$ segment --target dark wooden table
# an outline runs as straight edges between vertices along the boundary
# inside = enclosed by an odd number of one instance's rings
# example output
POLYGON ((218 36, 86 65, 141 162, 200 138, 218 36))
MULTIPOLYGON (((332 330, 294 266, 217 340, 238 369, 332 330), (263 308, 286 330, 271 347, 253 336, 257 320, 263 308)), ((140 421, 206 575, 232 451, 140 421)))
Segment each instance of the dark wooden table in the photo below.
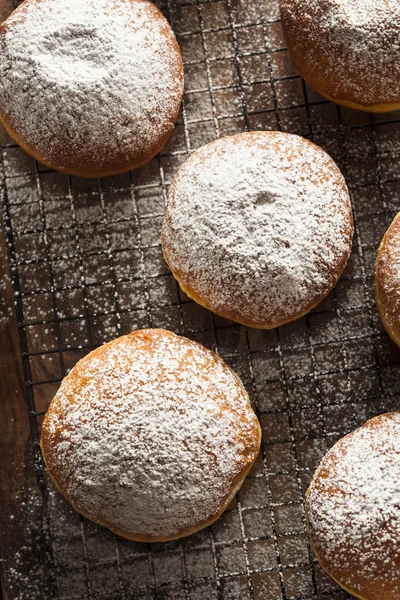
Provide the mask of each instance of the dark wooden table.
MULTIPOLYGON (((0 476, 0 551, 1 587, 0 598, 12 600, 19 595, 18 568, 25 572, 29 572, 29 555, 33 556, 41 545, 35 541, 36 548, 27 551, 25 556, 16 557, 16 549, 31 543, 28 533, 30 531, 29 512, 26 508, 33 499, 33 495, 40 495, 35 479, 28 413, 24 395, 24 385, 18 335, 18 327, 14 307, 14 303, 8 263, 3 219, 0 219, 0 408, 1 412, 0 425, 0 455, 1 459, 0 476)), ((0 23, 4 20, 13 9, 12 0, 0 0, 0 23)), ((0 161, 0 192, 3 185, 2 165, 0 161)), ((40 502, 40 497, 36 497, 36 501, 40 502)))

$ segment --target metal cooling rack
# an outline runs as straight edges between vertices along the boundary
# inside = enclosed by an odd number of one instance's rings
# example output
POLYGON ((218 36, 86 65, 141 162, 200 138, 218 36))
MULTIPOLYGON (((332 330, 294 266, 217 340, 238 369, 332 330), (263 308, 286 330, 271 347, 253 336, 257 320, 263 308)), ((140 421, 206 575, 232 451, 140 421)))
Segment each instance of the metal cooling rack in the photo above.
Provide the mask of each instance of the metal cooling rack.
POLYGON ((38 481, 47 500, 50 567, 54 584, 51 597, 63 600, 139 599, 210 600, 342 599, 349 597, 323 573, 310 550, 305 531, 303 495, 318 461, 337 439, 377 413, 399 408, 400 383, 397 375, 400 353, 385 334, 377 316, 373 299, 373 265, 378 242, 400 206, 400 114, 375 116, 344 110, 322 99, 299 78, 290 65, 279 22, 278 0, 169 0, 160 6, 171 21, 181 47, 186 71, 186 92, 176 130, 161 154, 144 167, 129 174, 97 181, 83 180, 58 174, 33 161, 1 131, 3 174, 6 187, 4 211, 23 362, 38 481), (264 430, 261 455, 229 510, 211 527, 182 541, 150 545, 129 542, 83 519, 53 490, 40 460, 39 440, 42 417, 61 380, 78 359, 98 345, 137 327, 166 327, 216 349, 240 375, 251 396, 264 430), (309 137, 328 151, 343 170, 352 193, 356 230, 351 261, 335 290, 308 316, 272 332, 250 330, 210 314, 181 293, 162 259, 159 236, 164 201, 171 178, 190 152, 218 136, 236 133, 246 129, 280 129, 309 137))

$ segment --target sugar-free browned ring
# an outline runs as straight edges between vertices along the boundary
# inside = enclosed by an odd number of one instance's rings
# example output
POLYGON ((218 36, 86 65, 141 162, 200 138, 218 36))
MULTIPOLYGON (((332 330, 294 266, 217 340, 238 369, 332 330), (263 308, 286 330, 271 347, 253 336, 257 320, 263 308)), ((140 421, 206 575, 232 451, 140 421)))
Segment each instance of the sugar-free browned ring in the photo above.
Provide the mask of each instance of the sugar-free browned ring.
POLYGON ((372 112, 386 112, 400 109, 400 4, 397 0, 281 0, 281 17, 283 30, 292 63, 301 76, 320 93, 336 103, 352 108, 372 112))
POLYGON ((105 176, 133 169, 150 160, 162 147, 173 129, 179 110, 183 89, 183 68, 180 52, 174 35, 166 19, 150 0, 25 0, 0 27, 0 121, 11 137, 36 159, 53 168, 69 174, 91 177, 105 176))
POLYGON ((312 545, 321 565, 336 582, 354 596, 363 600, 400 600, 400 412, 377 416, 355 431, 340 440, 327 454, 317 470, 307 493, 306 504, 307 524, 312 545))
POLYGON ((400 213, 398 213, 383 238, 378 250, 375 268, 375 293, 377 306, 380 317, 386 330, 396 344, 400 346, 400 213))
POLYGON ((161 235, 164 257, 183 290, 198 303, 224 317, 251 327, 269 329, 301 317, 318 304, 336 284, 349 258, 352 243, 353 221, 349 194, 343 177, 335 163, 321 148, 298 136, 276 132, 259 131, 239 134, 214 141, 193 153, 180 169, 170 186, 161 235))
POLYGON ((162 329, 148 329, 134 332, 98 348, 79 362, 65 379, 50 405, 43 424, 41 445, 46 465, 57 486, 76 509, 90 519, 129 539, 149 542, 170 540, 186 536, 213 523, 229 505, 255 460, 259 451, 261 436, 260 427, 242 383, 221 358, 197 343, 162 329))

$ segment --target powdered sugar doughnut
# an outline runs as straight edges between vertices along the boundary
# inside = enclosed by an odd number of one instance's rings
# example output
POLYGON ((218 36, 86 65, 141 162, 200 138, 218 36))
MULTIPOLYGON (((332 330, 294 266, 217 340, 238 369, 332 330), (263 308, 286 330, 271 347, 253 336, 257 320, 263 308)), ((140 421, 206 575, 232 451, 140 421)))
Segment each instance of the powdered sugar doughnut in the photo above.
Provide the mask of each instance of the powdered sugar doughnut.
POLYGON ((400 346, 400 213, 398 213, 383 238, 378 251, 375 268, 375 283, 376 301, 379 314, 385 328, 395 343, 400 346))
POLYGON ((320 93, 336 103, 360 110, 372 112, 386 112, 400 109, 400 4, 398 0, 281 0, 281 17, 283 30, 291 59, 296 69, 303 78, 320 93))
POLYGON ((140 541, 164 541, 188 535, 214 522, 229 505, 257 456, 261 439, 260 427, 242 383, 220 357, 199 344, 161 329, 137 331, 100 347, 79 362, 65 379, 50 405, 43 424, 41 446, 48 469, 59 489, 79 512, 96 522, 129 539, 140 541))
POLYGON ((170 26, 159 10, 149 0, 25 0, 0 27, 0 120, 8 132, 27 152, 46 165, 66 173, 90 177, 104 176, 130 170, 148 161, 162 148, 173 128, 183 92, 183 68, 179 48, 170 26))
POLYGON ((250 132, 217 140, 196 151, 181 168, 170 186, 162 230, 161 239, 165 258, 182 289, 198 303, 226 318, 257 328, 272 328, 302 316, 314 307, 335 285, 347 262, 351 250, 353 223, 349 196, 343 177, 334 162, 323 150, 299 136, 275 132, 250 132))
POLYGON ((389 413, 370 420, 362 427, 340 440, 323 459, 313 479, 307 494, 306 507, 309 532, 314 550, 323 568, 346 590, 357 597, 366 600, 399 600, 400 594, 400 413, 389 413))

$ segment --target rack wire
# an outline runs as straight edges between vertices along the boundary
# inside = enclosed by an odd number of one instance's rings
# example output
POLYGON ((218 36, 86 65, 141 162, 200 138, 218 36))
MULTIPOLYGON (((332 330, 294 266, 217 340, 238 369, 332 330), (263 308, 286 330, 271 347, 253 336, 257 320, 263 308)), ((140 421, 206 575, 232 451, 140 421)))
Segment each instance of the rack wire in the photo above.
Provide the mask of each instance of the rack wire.
POLYGON ((64 176, 33 161, 1 131, 2 165, 5 190, 4 212, 38 482, 46 499, 49 533, 49 566, 52 577, 51 598, 62 600, 164 599, 185 600, 341 600, 349 596, 324 574, 313 555, 306 536, 303 496, 315 468, 326 451, 339 438, 376 414, 399 408, 400 383, 397 375, 400 353, 386 335, 378 319, 373 298, 373 264, 379 241, 400 206, 400 114, 372 115, 342 109, 321 98, 298 77, 291 66, 280 28, 278 0, 163 0, 159 5, 170 20, 178 38, 185 63, 186 87, 181 113, 172 137, 158 157, 132 173, 96 181, 64 176), (262 424, 263 442, 260 456, 235 500, 216 524, 184 540, 152 545, 127 542, 79 516, 53 488, 42 464, 39 446, 40 427, 48 405, 66 372, 91 349, 133 329, 146 326, 165 327, 192 338, 219 352, 243 379, 262 424), (351 192, 355 219, 355 243, 348 267, 334 291, 308 316, 271 332, 246 329, 212 314, 190 300, 178 288, 161 256, 159 231, 168 185, 177 169, 192 151, 214 138, 248 129, 278 129, 306 136, 325 148, 343 169, 351 192))

